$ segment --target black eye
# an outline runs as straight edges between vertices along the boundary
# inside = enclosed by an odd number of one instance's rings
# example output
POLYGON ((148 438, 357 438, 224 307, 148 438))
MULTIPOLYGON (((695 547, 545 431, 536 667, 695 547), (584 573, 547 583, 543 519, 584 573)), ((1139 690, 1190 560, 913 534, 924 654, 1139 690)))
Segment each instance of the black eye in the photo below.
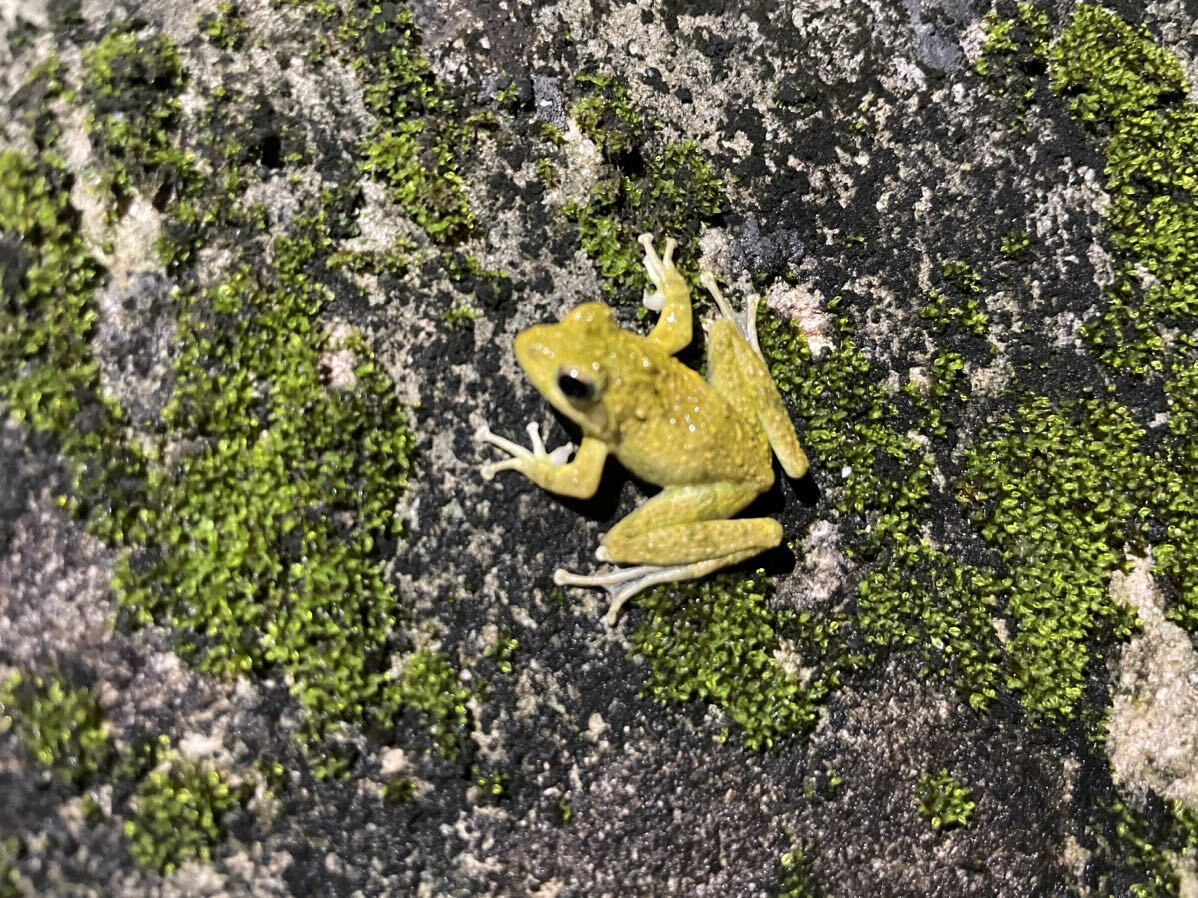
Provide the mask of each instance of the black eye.
POLYGON ((576 369, 559 371, 557 382, 558 387, 571 403, 575 405, 585 405, 593 403, 597 398, 598 391, 596 382, 580 377, 576 369))

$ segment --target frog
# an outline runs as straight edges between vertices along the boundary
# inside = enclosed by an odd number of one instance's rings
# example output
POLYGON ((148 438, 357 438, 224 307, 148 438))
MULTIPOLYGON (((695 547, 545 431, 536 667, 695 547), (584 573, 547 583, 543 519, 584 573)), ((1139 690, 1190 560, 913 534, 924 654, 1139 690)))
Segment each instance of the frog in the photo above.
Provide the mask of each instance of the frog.
POLYGON ((647 336, 621 328, 610 305, 596 301, 577 305, 557 323, 536 324, 514 337, 515 358, 534 389, 581 432, 581 442, 547 450, 536 421, 527 426, 530 448, 493 433, 484 420, 474 438, 505 453, 507 457, 481 465, 480 476, 489 481, 502 471, 516 471, 543 489, 569 498, 588 499, 596 494, 607 457, 612 455, 635 477, 662 488, 603 535, 594 557, 610 569, 589 575, 556 569, 552 581, 560 586, 606 589, 610 600, 604 623, 613 628, 627 600, 652 586, 701 578, 778 546, 784 537, 781 523, 769 517, 733 517, 774 485, 774 454, 788 478, 805 477, 809 462, 761 351, 756 331, 757 297, 750 297, 742 324, 708 270, 701 271, 700 282, 714 300, 719 313, 707 332, 706 379, 675 357, 692 342, 694 316, 689 285, 674 263, 677 240, 666 237, 659 255, 651 233, 637 238, 644 249, 643 265, 652 290, 645 289, 641 302, 658 317, 647 336))

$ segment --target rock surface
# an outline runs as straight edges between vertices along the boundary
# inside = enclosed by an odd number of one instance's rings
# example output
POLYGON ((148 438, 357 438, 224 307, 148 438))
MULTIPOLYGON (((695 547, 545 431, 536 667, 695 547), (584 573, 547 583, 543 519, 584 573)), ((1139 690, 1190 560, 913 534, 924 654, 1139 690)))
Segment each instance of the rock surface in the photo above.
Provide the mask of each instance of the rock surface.
MULTIPOLYGON (((1198 655, 1198 415, 1198 12, 1192 4, 937 0, 744 3, 598 0, 206 1, 0 3, 0 155, 0 855, 0 896, 923 896, 1198 895, 1198 655), (536 420, 551 447, 578 437, 521 376, 510 347, 517 332, 594 298, 611 302, 625 327, 644 330, 637 233, 678 236, 684 273, 717 272, 729 296, 762 295, 762 346, 813 462, 803 482, 780 481, 751 511, 783 522, 785 546, 705 584, 661 588, 634 601, 613 630, 602 625, 603 594, 554 587, 553 569, 589 570, 601 535, 654 491, 611 465, 594 500, 561 500, 511 473, 483 482, 479 424, 517 439, 536 420)), ((681 358, 701 368, 703 334, 681 358)))

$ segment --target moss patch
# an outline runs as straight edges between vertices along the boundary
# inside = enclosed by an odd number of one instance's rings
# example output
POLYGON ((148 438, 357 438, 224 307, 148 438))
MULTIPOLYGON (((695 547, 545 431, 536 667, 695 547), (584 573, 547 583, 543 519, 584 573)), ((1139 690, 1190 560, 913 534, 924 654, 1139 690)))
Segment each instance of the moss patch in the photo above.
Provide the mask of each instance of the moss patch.
POLYGON ((158 769, 152 771, 138 784, 123 831, 130 853, 138 864, 168 876, 187 860, 211 860, 214 849, 226 836, 225 824, 230 813, 244 805, 249 796, 246 788, 232 785, 220 770, 167 753, 158 769))
MULTIPOLYGON (((129 851, 137 862, 169 876, 184 860, 208 860, 227 834, 223 823, 231 812, 246 805, 252 791, 248 785, 231 785, 229 777, 217 769, 180 758, 171 748, 169 739, 163 735, 118 751, 109 735, 103 713, 90 691, 70 687, 64 680, 16 675, 0 688, 0 734, 11 730, 21 741, 35 762, 78 790, 106 782, 113 784, 112 813, 123 820, 123 831, 129 851)), ((19 863, 26 854, 21 841, 13 839, 0 843, 0 894, 23 894, 15 889, 20 878, 19 863)), ((84 794, 85 819, 92 825, 107 816, 90 791, 84 794)))
POLYGON ((21 840, 15 837, 8 837, 0 841, 0 898, 21 898, 26 893, 21 886, 21 875, 15 864, 25 855, 25 847, 21 840))
POLYGON ((1158 474, 1153 499, 1166 528, 1163 538, 1152 547, 1158 572, 1169 580, 1173 593, 1167 615, 1193 634, 1198 634, 1198 364, 1177 370, 1166 385, 1170 413, 1169 437, 1164 450, 1168 463, 1158 474))
POLYGON ((51 770, 58 777, 77 786, 88 783, 109 769, 115 754, 101 710, 91 692, 72 688, 61 679, 26 678, 17 674, 0 688, 0 733, 12 729, 39 764, 51 770))
MULTIPOLYGON (((203 290, 185 273, 197 246, 217 235, 210 225, 263 225, 239 198, 256 170, 228 128, 200 151, 223 162, 219 182, 187 169, 177 94, 187 79, 180 57, 167 38, 118 27, 85 54, 84 98, 92 104, 92 127, 116 216, 136 191, 153 197, 166 222, 183 227, 187 238, 169 228, 164 255, 181 281, 174 394, 154 432, 131 444, 120 407, 100 393, 98 369, 89 341, 96 318, 93 295, 104 274, 81 240, 78 215, 68 202, 70 179, 54 159, 52 140, 36 161, 10 152, 0 156, 0 233, 5 291, 1 396, 31 426, 56 436, 78 473, 75 503, 90 514, 92 531, 124 552, 113 585, 130 621, 167 623, 176 631, 182 651, 214 674, 229 676, 282 671, 308 714, 308 734, 321 739, 345 723, 389 734, 408 701, 434 722, 437 743, 451 753, 447 722, 461 721, 462 698, 447 686, 452 713, 437 705, 448 663, 428 667, 430 682, 391 670, 391 657, 407 648, 394 628, 403 617, 398 598, 382 572, 380 547, 400 533, 393 509, 406 484, 414 442, 405 414, 361 335, 333 336, 320 320, 332 297, 330 267, 340 250, 326 211, 346 204, 346 194, 321 196, 321 209, 300 217, 266 249, 260 239, 236 241, 227 277, 203 290), (349 368, 334 384, 332 365, 349 368)), ((435 104, 427 65, 409 60, 426 127, 435 104)), ((438 241, 455 235, 429 219, 423 222, 438 241)), ((364 31, 347 30, 344 40, 367 40, 364 31)))
POLYGON ((456 758, 459 738, 468 721, 467 704, 472 694, 461 684, 457 672, 444 655, 422 649, 409 657, 403 665, 397 688, 389 691, 385 698, 393 703, 391 714, 397 715, 406 709, 413 711, 422 716, 435 743, 447 757, 456 758))
POLYGON ((926 671, 948 676, 960 689, 972 708, 985 710, 995 698, 1001 683, 1001 650, 994 632, 993 619, 1004 583, 988 571, 959 563, 925 542, 896 553, 891 562, 872 571, 856 589, 856 625, 860 627, 866 646, 873 651, 904 650, 917 654, 926 671))
POLYGON ((93 296, 103 277, 102 270, 83 243, 79 230, 79 216, 68 200, 72 178, 51 154, 35 160, 15 152, 0 153, 0 275, 5 289, 0 314, 0 397, 13 417, 56 439, 69 461, 73 477, 73 495, 65 503, 90 520, 91 529, 103 538, 118 541, 137 529, 137 513, 144 505, 144 460, 140 450, 123 439, 124 415, 118 406, 100 392, 100 373, 89 344, 97 319, 93 296))
MULTIPOLYGON (((593 93, 575 103, 572 114, 581 129, 603 153, 606 164, 586 203, 568 203, 562 212, 577 225, 582 246, 596 266, 607 298, 623 302, 639 301, 644 281, 637 235, 647 232, 676 238, 681 244, 697 236, 702 223, 713 221, 726 206, 722 185, 694 141, 671 142, 653 151, 651 124, 634 108, 622 85, 608 77, 589 76, 578 79, 581 86, 593 93)), ((547 170, 542 179, 554 180, 552 169, 547 170)))
POLYGON ((1100 139, 1107 157, 1106 188, 1112 200, 1105 213, 1111 249, 1116 263, 1116 282, 1106 291, 1107 307, 1099 319, 1086 328, 1085 334, 1114 369, 1140 373, 1165 367, 1164 349, 1193 344, 1193 334, 1198 322, 1198 108, 1187 102, 1188 88, 1181 62, 1167 50, 1156 46, 1146 29, 1135 29, 1099 6, 1083 3, 1077 7, 1069 27, 1053 45, 1049 56, 1053 88, 1068 98, 1073 117, 1100 139), (1170 337, 1172 328, 1187 336, 1170 337))
POLYGON ((916 807, 919 814, 933 829, 939 831, 969 824, 976 804, 972 799, 972 791, 945 769, 938 772, 928 772, 921 775, 916 786, 916 807))
POLYGON ((438 245, 453 245, 470 235, 475 222, 461 174, 462 160, 474 145, 478 124, 435 78, 427 60, 419 51, 421 37, 410 10, 398 4, 355 3, 345 10, 323 3, 311 4, 324 29, 334 35, 331 50, 352 64, 362 83, 366 105, 377 117, 372 131, 360 148, 363 171, 380 179, 387 186, 391 200, 438 245))
POLYGON ((1108 596, 1109 575, 1121 564, 1125 542, 1137 543, 1137 524, 1150 515, 1144 488, 1150 483, 1152 464, 1141 449, 1144 432, 1123 407, 1095 400, 1054 405, 1042 397, 1026 404, 1013 419, 998 426, 967 452, 967 471, 960 486, 960 499, 971 509, 985 539, 997 548, 1009 571, 1010 587, 1005 599, 1006 612, 1016 629, 1005 648, 1009 670, 1008 685, 1021 693, 1024 706, 1032 716, 1058 719, 1072 715, 1090 677, 1091 644, 1129 635, 1135 620, 1108 596))
POLYGON ((164 35, 142 35, 117 27, 83 54, 86 71, 83 93, 93 104, 87 128, 104 163, 102 176, 117 201, 111 213, 114 220, 122 213, 138 186, 151 197, 159 210, 198 187, 195 158, 179 149, 172 135, 178 125, 181 107, 178 97, 186 83, 182 60, 171 39, 164 35))
POLYGON ((784 670, 777 657, 784 644, 781 631, 797 622, 794 615, 772 613, 767 604, 764 585, 757 580, 735 580, 724 575, 707 581, 648 592, 639 602, 646 615, 631 637, 632 649, 649 663, 650 672, 643 691, 658 702, 685 702, 696 699, 717 705, 743 732, 745 744, 753 749, 771 748, 787 734, 809 727, 815 721, 815 706, 830 685, 822 681, 803 683, 796 672, 784 670))
POLYGON ((332 721, 362 720, 387 682, 385 642, 397 614, 396 595, 379 568, 375 543, 395 532, 394 506, 405 486, 413 442, 392 387, 359 339, 335 348, 354 357, 354 385, 347 390, 330 387, 321 358, 333 349, 316 319, 329 297, 308 271, 328 240, 317 217, 298 235, 276 240, 274 270, 260 277, 244 266, 212 290, 189 298, 179 326, 181 352, 176 390, 165 417, 173 439, 192 447, 155 477, 157 509, 145 522, 146 537, 123 563, 115 581, 119 600, 139 621, 171 624, 204 668, 222 675, 259 673, 274 665, 287 672, 293 690, 320 729, 332 721))
POLYGON ((782 873, 782 889, 778 894, 778 898, 817 898, 821 893, 814 884, 812 851, 809 846, 801 846, 786 852, 781 856, 780 862, 782 873))

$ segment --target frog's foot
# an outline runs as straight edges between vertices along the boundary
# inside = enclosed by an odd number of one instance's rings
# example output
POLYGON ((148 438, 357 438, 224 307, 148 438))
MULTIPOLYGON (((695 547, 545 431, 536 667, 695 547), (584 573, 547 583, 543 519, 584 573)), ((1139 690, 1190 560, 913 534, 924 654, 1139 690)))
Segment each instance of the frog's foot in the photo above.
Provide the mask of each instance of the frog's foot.
POLYGON ((703 287, 711 294, 723 316, 733 322, 746 340, 758 354, 762 355, 758 339, 756 323, 759 298, 756 294, 752 294, 748 299, 743 317, 734 311, 720 290, 713 274, 703 270, 700 274, 700 281, 703 287))
MULTIPOLYGON (((561 586, 596 587, 606 589, 611 600, 604 622, 610 627, 614 627, 623 606, 627 601, 648 588, 662 584, 701 578, 711 572, 739 560, 743 556, 739 554, 734 557, 717 558, 688 564, 666 565, 640 565, 622 568, 614 567, 605 573, 589 575, 577 574, 560 568, 554 572, 554 583, 561 586)), ((607 558, 605 553, 600 560, 607 558)))
POLYGON ((539 425, 535 422, 530 422, 526 428, 531 444, 531 450, 492 432, 485 422, 475 433, 474 437, 477 442, 491 444, 512 457, 500 461, 482 465, 480 469, 482 477, 486 480, 490 480, 499 472, 505 470, 514 470, 521 471, 527 464, 539 461, 546 462, 559 467, 566 464, 575 447, 572 443, 567 443, 551 451, 547 451, 539 431, 539 425))
POLYGON ((649 233, 639 235, 638 240, 645 249, 644 264, 649 278, 655 288, 652 293, 645 291, 642 298, 643 306, 656 313, 662 312, 665 300, 664 291, 668 277, 678 276, 672 257, 678 243, 672 238, 665 238, 662 255, 659 257, 653 245, 653 235, 649 233))
POLYGON ((577 574, 560 568, 554 572, 554 583, 561 586, 596 587, 606 589, 611 600, 604 622, 610 627, 614 627, 622 606, 630 599, 647 588, 659 584, 688 578, 682 570, 693 565, 662 566, 658 565, 641 565, 625 568, 614 567, 606 573, 589 575, 577 574))

